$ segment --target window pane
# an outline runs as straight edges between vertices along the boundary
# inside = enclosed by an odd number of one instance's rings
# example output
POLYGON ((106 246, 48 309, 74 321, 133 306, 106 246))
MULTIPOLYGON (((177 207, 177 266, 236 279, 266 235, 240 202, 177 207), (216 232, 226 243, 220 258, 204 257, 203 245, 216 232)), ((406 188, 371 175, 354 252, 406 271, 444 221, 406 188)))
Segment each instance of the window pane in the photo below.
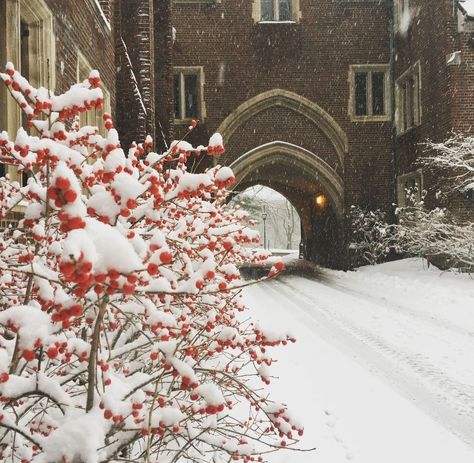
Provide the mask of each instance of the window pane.
POLYGON ((6 168, 5 164, 1 163, 0 164, 0 177, 4 177, 6 174, 6 168))
POLYGON ((185 118, 198 118, 198 79, 196 75, 185 75, 185 118))
POLYGON ((411 76, 404 81, 403 86, 403 98, 404 120, 404 130, 408 130, 410 128, 414 126, 414 80, 411 76))
POLYGON ((409 101, 410 103, 409 107, 410 117, 410 127, 413 127, 415 124, 415 97, 414 99, 415 93, 415 84, 414 79, 412 76, 409 80, 409 89, 410 97, 409 101))
POLYGON ((385 97, 385 74, 382 72, 374 72, 372 75, 372 106, 373 104, 372 113, 374 115, 385 115, 385 97))
POLYGON ((411 77, 412 89, 412 114, 413 126, 418 125, 419 123, 419 115, 420 110, 419 91, 418 89, 419 85, 419 81, 416 75, 415 75, 411 77))
POLYGON ((175 119, 181 119, 181 112, 180 107, 181 109, 180 80, 180 74, 175 74, 174 77, 174 115, 175 119))
POLYGON ((358 116, 367 115, 367 73, 355 73, 355 114, 358 116))
POLYGON ((20 61, 21 61, 20 65, 20 69, 22 74, 26 79, 30 79, 29 65, 30 55, 30 39, 29 41, 30 33, 28 24, 21 22, 20 25, 20 48, 21 54, 20 61))
POLYGON ((282 21, 288 21, 292 19, 291 9, 291 0, 279 0, 279 20, 282 21))
POLYGON ((403 129, 406 130, 410 127, 409 122, 410 117, 409 112, 409 100, 408 81, 404 81, 403 84, 402 102, 403 116, 403 129))
POLYGON ((261 17, 262 21, 272 21, 275 19, 274 12, 274 1, 272 0, 261 0, 261 17))

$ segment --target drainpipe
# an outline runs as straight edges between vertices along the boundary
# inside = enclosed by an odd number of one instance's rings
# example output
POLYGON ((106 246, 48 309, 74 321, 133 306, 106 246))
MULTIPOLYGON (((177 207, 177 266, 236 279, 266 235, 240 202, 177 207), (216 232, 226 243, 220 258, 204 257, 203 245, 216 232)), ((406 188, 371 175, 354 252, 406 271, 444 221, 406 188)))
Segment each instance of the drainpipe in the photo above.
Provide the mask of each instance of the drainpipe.
MULTIPOLYGON (((395 41, 395 31, 394 0, 385 0, 385 5, 389 23, 389 53, 390 57, 389 61, 390 89, 391 112, 390 116, 391 122, 391 157, 390 161, 391 165, 392 189, 392 204, 395 204, 397 199, 397 180, 396 182, 397 172, 396 145, 396 138, 397 134, 395 120, 396 108, 395 85, 395 60, 396 56, 395 41)), ((395 207, 391 207, 390 212, 392 221, 395 222, 395 207)))

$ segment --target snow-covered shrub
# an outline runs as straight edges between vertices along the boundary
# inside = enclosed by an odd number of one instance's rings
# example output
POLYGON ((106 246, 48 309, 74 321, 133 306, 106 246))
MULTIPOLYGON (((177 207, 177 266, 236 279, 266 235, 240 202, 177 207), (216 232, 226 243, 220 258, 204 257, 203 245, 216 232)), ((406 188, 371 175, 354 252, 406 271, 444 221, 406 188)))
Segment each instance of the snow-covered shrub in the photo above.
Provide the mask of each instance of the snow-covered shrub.
MULTIPOLYGON (((263 461, 264 453, 292 444, 303 429, 290 416, 285 406, 271 401, 256 380, 269 383, 270 348, 294 340, 288 335, 269 332, 248 320, 238 290, 247 283, 240 282, 238 267, 244 261, 266 259, 265 255, 252 253, 245 245, 259 241, 258 235, 246 226, 246 214, 226 206, 226 187, 234 180, 230 168, 217 166, 203 173, 189 173, 185 165, 189 156, 217 155, 223 151, 221 135, 214 135, 206 148, 194 149, 185 141, 175 142, 165 154, 154 153, 151 138, 124 151, 109 114, 104 116, 107 134, 104 138, 95 127, 79 127, 77 114, 101 107, 103 99, 99 75, 93 71, 88 79, 57 97, 44 88, 34 88, 9 64, 1 78, 28 117, 32 135, 22 128, 13 142, 4 131, 0 136, 0 159, 30 176, 24 187, 8 178, 0 178, 0 219, 8 218, 15 212, 24 214, 15 231, 0 234, 0 460, 25 463, 93 463, 114 461, 157 462, 263 461)), ((280 262, 269 271, 272 277, 283 269, 280 262)))
POLYGON ((436 143, 431 141, 424 144, 425 152, 418 162, 423 167, 433 172, 435 178, 440 178, 439 186, 441 194, 448 195, 453 192, 456 191, 466 194, 474 189, 474 137, 460 134, 455 134, 450 138, 443 142, 436 143))
POLYGON ((356 207, 351 208, 353 239, 349 246, 352 253, 352 262, 354 266, 365 264, 373 265, 384 261, 388 255, 392 252, 402 256, 413 256, 422 257, 442 268, 456 268, 471 272, 474 268, 474 223, 458 223, 445 209, 437 208, 430 210, 426 209, 423 202, 419 202, 410 207, 398 208, 396 212, 399 220, 394 224, 389 224, 386 219, 386 214, 379 210, 369 211, 356 207))
POLYGON ((365 264, 374 265, 383 261, 390 252, 392 244, 392 236, 391 227, 387 222, 386 213, 378 209, 374 211, 366 210, 356 206, 352 206, 350 212, 350 217, 352 233, 351 241, 348 248, 351 252, 351 261, 354 266, 365 264))
POLYGON ((413 207, 398 210, 399 218, 399 223, 393 226, 393 242, 396 251, 401 254, 423 257, 437 265, 446 268, 456 268, 467 271, 474 269, 474 223, 461 223, 452 218, 445 209, 437 208, 430 210, 426 209, 422 203, 413 207))

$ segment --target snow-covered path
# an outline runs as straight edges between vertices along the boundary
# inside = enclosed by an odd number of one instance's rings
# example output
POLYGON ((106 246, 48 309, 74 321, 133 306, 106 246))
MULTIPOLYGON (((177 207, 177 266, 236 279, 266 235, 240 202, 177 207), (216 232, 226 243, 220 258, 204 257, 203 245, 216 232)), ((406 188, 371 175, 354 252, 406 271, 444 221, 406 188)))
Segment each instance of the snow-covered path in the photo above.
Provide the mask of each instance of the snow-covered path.
POLYGON ((280 378, 271 385, 278 399, 285 400, 306 425, 306 435, 301 446, 319 448, 316 452, 295 454, 287 452, 273 458, 273 462, 314 462, 335 463, 353 461, 364 463, 439 463, 444 462, 473 463, 474 456, 474 282, 466 276, 444 274, 438 271, 424 269, 420 260, 407 260, 348 273, 325 271, 320 282, 290 277, 249 288, 244 294, 255 315, 269 324, 291 330, 298 339, 298 343, 278 351, 279 364, 273 369, 280 378))

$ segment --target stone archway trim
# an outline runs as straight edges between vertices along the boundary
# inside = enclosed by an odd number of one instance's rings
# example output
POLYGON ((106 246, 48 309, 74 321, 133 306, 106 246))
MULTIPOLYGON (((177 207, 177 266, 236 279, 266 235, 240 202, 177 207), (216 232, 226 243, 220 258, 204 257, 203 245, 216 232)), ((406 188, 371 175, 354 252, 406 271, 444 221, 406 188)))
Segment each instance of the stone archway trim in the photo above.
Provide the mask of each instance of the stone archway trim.
POLYGON ((327 192, 335 207, 338 216, 342 216, 344 212, 344 184, 342 178, 322 159, 310 151, 296 145, 281 141, 275 141, 255 148, 249 151, 235 160, 230 166, 233 171, 236 178, 236 185, 254 170, 270 163, 275 162, 281 162, 290 166, 299 167, 310 175, 314 176, 327 192))
POLYGON ((293 92, 281 89, 274 89, 262 93, 250 99, 242 104, 231 113, 221 124, 217 130, 217 132, 221 133, 225 140, 229 140, 236 130, 244 123, 254 116, 263 111, 274 106, 281 106, 292 110, 302 115, 310 120, 319 128, 320 128, 333 145, 335 149, 342 168, 344 168, 344 156, 348 151, 348 140, 346 134, 336 121, 327 112, 314 102, 293 92))

